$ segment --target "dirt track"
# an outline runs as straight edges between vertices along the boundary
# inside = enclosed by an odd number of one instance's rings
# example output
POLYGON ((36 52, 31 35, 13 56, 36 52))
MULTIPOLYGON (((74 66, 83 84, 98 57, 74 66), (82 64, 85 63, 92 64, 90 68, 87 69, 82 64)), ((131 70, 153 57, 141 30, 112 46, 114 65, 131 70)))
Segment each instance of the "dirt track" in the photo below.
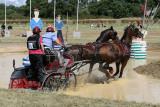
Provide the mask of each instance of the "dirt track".
POLYGON ((27 51, 27 47, 26 43, 0 43, 0 53, 8 53, 19 52, 23 52, 27 51))

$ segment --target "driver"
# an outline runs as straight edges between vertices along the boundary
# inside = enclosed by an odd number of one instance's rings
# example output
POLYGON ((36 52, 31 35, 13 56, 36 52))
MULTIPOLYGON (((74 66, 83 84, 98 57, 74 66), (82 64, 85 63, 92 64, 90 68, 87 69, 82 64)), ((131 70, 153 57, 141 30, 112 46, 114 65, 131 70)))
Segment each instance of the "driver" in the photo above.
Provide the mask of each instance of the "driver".
POLYGON ((2 31, 1 32, 3 38, 5 35, 5 24, 3 23, 1 27, 2 31))
POLYGON ((54 50, 54 52, 58 57, 59 62, 60 66, 63 66, 64 62, 63 56, 61 55, 59 51, 55 51, 54 49, 54 45, 56 44, 62 47, 64 47, 61 43, 57 38, 57 36, 54 32, 53 34, 54 30, 51 26, 48 26, 47 30, 46 28, 46 32, 43 36, 42 34, 43 43, 44 47, 49 47, 53 52, 54 50))

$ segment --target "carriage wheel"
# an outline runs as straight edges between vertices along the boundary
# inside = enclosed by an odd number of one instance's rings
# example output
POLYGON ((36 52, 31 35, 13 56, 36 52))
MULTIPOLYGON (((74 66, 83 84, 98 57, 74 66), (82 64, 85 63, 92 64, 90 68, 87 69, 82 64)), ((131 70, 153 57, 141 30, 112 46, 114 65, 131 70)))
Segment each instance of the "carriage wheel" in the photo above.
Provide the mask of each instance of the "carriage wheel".
POLYGON ((65 85, 65 89, 66 88, 74 89, 75 88, 77 84, 77 80, 76 75, 74 72, 67 72, 69 73, 65 76, 66 78, 65 85))
POLYGON ((57 79, 53 76, 52 76, 48 77, 48 78, 45 83, 43 89, 45 91, 57 91, 58 83, 57 79))

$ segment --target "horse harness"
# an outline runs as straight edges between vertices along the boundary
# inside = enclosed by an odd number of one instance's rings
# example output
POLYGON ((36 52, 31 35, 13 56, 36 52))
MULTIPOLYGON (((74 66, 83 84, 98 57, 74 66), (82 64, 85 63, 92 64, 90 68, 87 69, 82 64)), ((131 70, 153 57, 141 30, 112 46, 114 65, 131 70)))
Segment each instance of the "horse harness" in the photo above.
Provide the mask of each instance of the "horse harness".
MULTIPOLYGON (((95 58, 99 52, 100 48, 105 45, 109 45, 109 46, 112 51, 112 52, 116 54, 117 57, 118 55, 115 51, 115 49, 113 45, 111 45, 113 44, 109 42, 101 43, 102 44, 95 42, 94 43, 90 43, 86 44, 88 45, 93 49, 95 54, 94 55, 95 58)), ((114 58, 114 54, 112 54, 112 61, 114 58)))
POLYGON ((122 55, 125 56, 130 56, 131 52, 131 50, 129 48, 128 42, 127 44, 125 40, 122 41, 115 41, 122 49, 122 55), (126 46, 125 47, 125 45, 126 45, 126 46))
MULTIPOLYGON (((118 53, 117 53, 115 48, 112 43, 108 42, 106 42, 101 44, 97 43, 90 43, 86 45, 89 45, 94 48, 95 52, 94 56, 96 56, 97 55, 99 51, 102 46, 107 45, 109 46, 112 52, 112 60, 115 59, 119 58, 118 57, 118 53), (115 56, 117 58, 114 58, 114 54, 115 56)), ((122 48, 122 56, 130 56, 131 52, 130 51, 129 46, 124 40, 123 42, 119 41, 113 41, 116 43, 122 48)))
MULTIPOLYGON (((89 50, 87 47, 88 46, 92 48, 93 50, 93 54, 96 50, 96 49, 94 45, 89 44, 85 45, 80 45, 78 46, 78 50, 79 50, 75 59, 76 61, 80 55, 81 59, 82 58, 83 61, 85 59, 84 54, 84 48, 85 48, 89 50)), ((91 60, 93 57, 95 56, 91 57, 91 60)))
MULTIPOLYGON (((75 59, 76 60, 77 60, 79 55, 82 59, 82 60, 85 59, 84 54, 84 50, 83 49, 85 48, 89 50, 86 46, 92 47, 90 48, 93 49, 94 56, 91 56, 90 59, 95 58, 99 52, 100 48, 105 45, 108 45, 110 48, 112 52, 112 59, 111 60, 117 59, 118 57, 118 53, 117 53, 115 48, 112 43, 108 42, 102 43, 101 44, 96 42, 92 43, 89 43, 83 46, 83 45, 78 46, 79 50, 78 48, 79 51, 78 54, 75 59), (117 58, 114 58, 114 54, 115 56, 117 58)), ((113 41, 116 43, 122 48, 122 56, 130 56, 131 53, 128 45, 125 41, 121 42, 122 41, 113 41)))

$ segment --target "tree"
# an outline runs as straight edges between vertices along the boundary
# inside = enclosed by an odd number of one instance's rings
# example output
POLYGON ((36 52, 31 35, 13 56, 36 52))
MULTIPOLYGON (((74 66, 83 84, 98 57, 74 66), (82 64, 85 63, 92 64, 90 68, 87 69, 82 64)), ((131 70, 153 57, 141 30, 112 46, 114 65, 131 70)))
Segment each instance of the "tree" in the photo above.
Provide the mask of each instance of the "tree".
MULTIPOLYGON (((138 17, 143 15, 143 12, 140 12, 141 8, 145 3, 146 0, 80 0, 79 9, 79 17, 82 18, 88 18, 93 17, 91 18, 104 17, 118 18, 129 17, 138 17)), ((76 18, 77 8, 77 0, 55 0, 57 1, 56 8, 56 15, 61 14, 62 18, 65 18, 68 12, 69 17, 76 18)), ((48 3, 48 0, 32 0, 32 16, 34 16, 34 12, 33 12, 35 8, 39 8, 40 12, 40 17, 43 18, 53 18, 54 16, 54 0, 50 3, 48 3)), ((14 5, 7 6, 7 19, 17 19, 15 18, 29 19, 30 15, 30 0, 26 0, 26 5, 18 7, 12 6, 14 5)), ((147 0, 147 10, 149 10, 156 7, 158 3, 158 0, 147 0)), ((4 9, 5 5, 4 4, 0 4, 0 19, 3 20, 4 20, 4 9)), ((156 17, 160 17, 159 12, 160 14, 160 8, 156 16, 156 17)))

